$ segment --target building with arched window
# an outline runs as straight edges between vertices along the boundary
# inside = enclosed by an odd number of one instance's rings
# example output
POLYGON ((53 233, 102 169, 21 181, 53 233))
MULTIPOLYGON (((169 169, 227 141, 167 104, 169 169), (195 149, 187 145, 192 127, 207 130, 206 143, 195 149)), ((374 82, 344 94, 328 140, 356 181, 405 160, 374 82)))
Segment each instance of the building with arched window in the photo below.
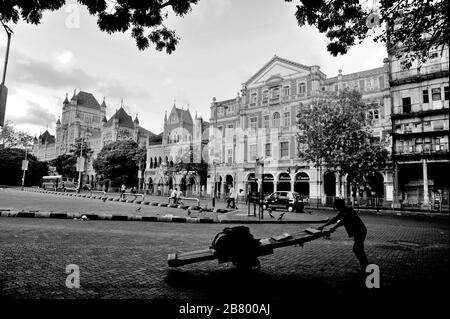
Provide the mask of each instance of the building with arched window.
MULTIPOLYGON (((303 196, 324 202, 336 196, 352 196, 351 178, 321 169, 313 167, 313 163, 306 163, 299 160, 298 151, 296 117, 300 110, 300 106, 308 104, 315 98, 334 92, 338 92, 347 89, 356 89, 361 92, 364 101, 372 106, 367 115, 375 138, 388 139, 391 128, 390 114, 391 110, 387 60, 378 68, 344 75, 340 69, 336 77, 327 77, 317 65, 309 66, 275 56, 241 85, 241 89, 235 98, 219 101, 214 98, 211 104, 209 147, 209 170, 208 191, 211 195, 216 190, 218 196, 225 196, 231 184, 243 194, 262 189, 265 194, 280 190, 297 191, 303 196), (256 159, 264 163, 264 179, 256 173, 256 159)), ((392 201, 392 171, 383 171, 375 178, 377 195, 392 201)))
POLYGON ((186 195, 199 195, 201 191, 206 188, 207 163, 204 159, 207 151, 208 133, 209 122, 204 122, 202 118, 197 116, 193 119, 189 109, 178 108, 174 104, 169 115, 165 114, 164 121, 164 129, 157 139, 149 139, 147 147, 147 166, 145 172, 145 181, 148 186, 149 193, 156 194, 167 195, 170 189, 177 188, 182 191, 186 195))

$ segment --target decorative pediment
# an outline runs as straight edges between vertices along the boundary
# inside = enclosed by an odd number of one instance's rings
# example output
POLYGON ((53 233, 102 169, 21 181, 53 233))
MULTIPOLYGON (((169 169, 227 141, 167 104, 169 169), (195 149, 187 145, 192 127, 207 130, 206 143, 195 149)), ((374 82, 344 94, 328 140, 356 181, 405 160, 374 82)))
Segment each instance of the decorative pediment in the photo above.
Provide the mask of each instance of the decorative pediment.
POLYGON ((262 85, 269 85, 286 80, 288 78, 294 78, 304 76, 310 73, 310 67, 291 61, 275 56, 267 63, 246 82, 243 84, 248 88, 250 88, 262 85))

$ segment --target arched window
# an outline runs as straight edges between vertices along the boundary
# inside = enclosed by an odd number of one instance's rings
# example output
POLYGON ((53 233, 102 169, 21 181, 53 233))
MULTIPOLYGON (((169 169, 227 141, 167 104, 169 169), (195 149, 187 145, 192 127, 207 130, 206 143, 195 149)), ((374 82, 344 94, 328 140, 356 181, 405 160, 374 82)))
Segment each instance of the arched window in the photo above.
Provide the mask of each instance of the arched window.
POLYGON ((276 111, 273 115, 273 127, 279 127, 280 125, 280 114, 277 112, 276 111))

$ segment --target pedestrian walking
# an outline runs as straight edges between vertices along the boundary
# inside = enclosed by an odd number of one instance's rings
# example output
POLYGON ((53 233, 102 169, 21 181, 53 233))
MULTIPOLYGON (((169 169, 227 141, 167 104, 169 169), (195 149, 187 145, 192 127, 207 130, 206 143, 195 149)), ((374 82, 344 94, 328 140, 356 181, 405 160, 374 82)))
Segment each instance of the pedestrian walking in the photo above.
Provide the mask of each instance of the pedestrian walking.
POLYGON ((183 194, 181 190, 181 189, 177 191, 176 199, 177 203, 178 204, 182 204, 181 197, 182 199, 183 194))
POLYGON ((120 198, 124 197, 124 194, 126 190, 126 188, 125 184, 122 184, 121 189, 121 191, 120 198))
POLYGON ((173 204, 177 204, 177 188, 176 188, 172 190, 171 191, 169 198, 169 205, 170 203, 171 198, 173 200, 173 204))
POLYGON ((363 222, 358 215, 354 209, 346 206, 343 199, 336 199, 334 203, 334 208, 338 209, 338 214, 323 225, 317 228, 318 230, 322 230, 329 225, 336 224, 328 230, 333 233, 340 226, 344 225, 349 237, 353 237, 354 239, 353 251, 360 263, 362 272, 365 273, 368 262, 364 249, 364 243, 367 233, 367 229, 363 222))
POLYGON ((229 192, 229 196, 227 200, 227 208, 230 208, 237 209, 236 205, 237 193, 234 188, 235 187, 231 186, 229 192))

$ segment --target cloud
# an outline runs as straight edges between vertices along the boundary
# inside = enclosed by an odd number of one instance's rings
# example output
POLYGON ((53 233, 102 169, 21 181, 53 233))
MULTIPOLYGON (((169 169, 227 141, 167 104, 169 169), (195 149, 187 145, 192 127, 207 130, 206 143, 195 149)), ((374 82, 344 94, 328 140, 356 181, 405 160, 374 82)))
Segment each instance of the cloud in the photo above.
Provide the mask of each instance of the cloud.
POLYGON ((10 114, 8 119, 14 123, 20 125, 25 125, 48 126, 53 127, 54 123, 55 123, 57 118, 53 111, 47 109, 39 104, 29 100, 25 100, 26 106, 27 106, 24 114, 20 114, 12 113, 10 114))
POLYGON ((70 87, 91 87, 96 84, 97 80, 79 68, 70 69, 58 69, 51 64, 23 56, 19 56, 14 59, 11 59, 11 68, 8 75, 9 80, 17 85, 21 85, 28 84, 55 89, 70 87))
POLYGON ((219 1, 201 1, 196 5, 192 7, 192 16, 197 17, 218 17, 222 15, 231 9, 231 0, 223 0, 219 1))
POLYGON ((71 51, 67 50, 61 52, 57 52, 55 55, 56 60, 62 65, 71 65, 75 62, 75 58, 73 53, 71 51))
MULTIPOLYGON (((8 80, 14 85, 22 87, 28 85, 32 85, 57 90, 71 88, 75 88, 90 92, 96 95, 101 94, 108 97, 117 98, 127 98, 144 97, 148 95, 147 91, 141 88, 135 86, 131 87, 116 79, 103 79, 89 74, 80 68, 60 68, 46 62, 37 60, 23 55, 19 53, 11 60, 11 67, 8 73, 8 80)), ((70 63, 73 61, 73 54, 69 51, 59 54, 59 61, 70 63)))

